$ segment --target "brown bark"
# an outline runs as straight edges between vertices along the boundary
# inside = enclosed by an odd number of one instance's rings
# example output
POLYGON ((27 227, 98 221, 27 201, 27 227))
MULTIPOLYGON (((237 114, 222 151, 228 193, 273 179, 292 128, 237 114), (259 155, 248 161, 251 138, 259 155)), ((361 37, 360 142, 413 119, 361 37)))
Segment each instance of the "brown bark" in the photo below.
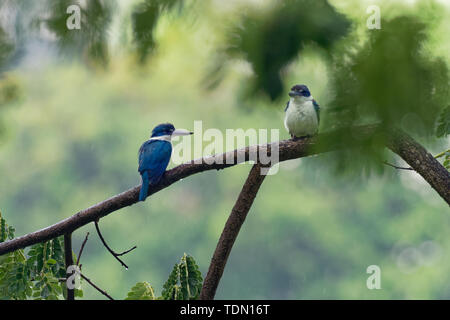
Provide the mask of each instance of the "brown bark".
POLYGON ((225 266, 234 243, 252 205, 258 191, 266 175, 261 175, 261 168, 259 164, 255 164, 252 168, 235 204, 226 223, 212 258, 208 272, 203 284, 200 296, 200 300, 210 300, 214 299, 215 293, 223 273, 225 266))
POLYGON ((387 140, 387 147, 400 156, 404 160, 429 183, 431 187, 435 189, 442 198, 450 205, 450 172, 440 164, 438 160, 432 155, 422 146, 406 133, 397 129, 393 129, 390 133, 387 140))

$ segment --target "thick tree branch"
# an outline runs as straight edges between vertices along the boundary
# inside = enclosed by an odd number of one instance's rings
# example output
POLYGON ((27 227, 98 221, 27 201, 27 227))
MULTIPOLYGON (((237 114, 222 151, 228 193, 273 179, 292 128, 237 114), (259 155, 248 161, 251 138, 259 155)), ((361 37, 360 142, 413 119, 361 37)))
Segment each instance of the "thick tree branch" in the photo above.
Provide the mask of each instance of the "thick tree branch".
POLYGON ((250 209, 261 185, 266 175, 261 175, 261 168, 259 164, 255 164, 252 168, 235 204, 226 223, 212 258, 210 266, 206 277, 205 278, 200 295, 200 300, 210 300, 214 299, 215 293, 223 273, 225 266, 234 243, 250 209))
MULTIPOLYGON (((81 211, 51 226, 28 234, 0 244, 0 255, 57 237, 77 229, 89 223, 97 220, 117 210, 137 203, 140 186, 137 186, 81 211)), ((450 174, 436 159, 428 157, 426 150, 410 137, 404 134, 394 134, 389 139, 389 148, 398 154, 425 178, 430 184, 443 198, 446 202, 450 204, 449 186, 450 182, 450 174), (419 164, 416 163, 415 155, 420 156, 419 164), (428 169, 436 171, 432 173, 427 172, 428 169), (428 165, 429 161, 433 165, 428 165)), ((149 189, 149 195, 153 194, 188 176, 208 170, 227 168, 249 160, 249 155, 259 149, 269 154, 276 145, 274 143, 266 145, 251 146, 214 156, 194 160, 176 167, 166 172, 159 184, 149 189), (228 158, 235 159, 231 165, 224 160, 228 158), (210 160, 223 160, 215 162, 210 160)), ((353 145, 350 146, 333 138, 339 131, 320 134, 316 137, 299 140, 283 140, 278 143, 279 161, 283 161, 346 148, 357 147, 353 145), (325 141, 330 143, 321 143, 325 141)), ((351 131, 357 133, 361 140, 370 137, 378 131, 379 127, 375 125, 353 127, 351 131)))

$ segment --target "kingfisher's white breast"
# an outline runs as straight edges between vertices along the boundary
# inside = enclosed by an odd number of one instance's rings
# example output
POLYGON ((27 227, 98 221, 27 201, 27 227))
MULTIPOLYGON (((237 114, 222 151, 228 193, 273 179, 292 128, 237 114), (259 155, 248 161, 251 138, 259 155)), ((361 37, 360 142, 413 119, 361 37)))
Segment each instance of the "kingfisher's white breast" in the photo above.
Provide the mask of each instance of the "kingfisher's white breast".
POLYGON ((312 98, 305 101, 299 101, 296 99, 292 99, 290 100, 288 109, 286 110, 284 122, 286 128, 290 134, 296 136, 294 137, 299 137, 316 134, 318 130, 318 121, 316 111, 313 104, 312 98))

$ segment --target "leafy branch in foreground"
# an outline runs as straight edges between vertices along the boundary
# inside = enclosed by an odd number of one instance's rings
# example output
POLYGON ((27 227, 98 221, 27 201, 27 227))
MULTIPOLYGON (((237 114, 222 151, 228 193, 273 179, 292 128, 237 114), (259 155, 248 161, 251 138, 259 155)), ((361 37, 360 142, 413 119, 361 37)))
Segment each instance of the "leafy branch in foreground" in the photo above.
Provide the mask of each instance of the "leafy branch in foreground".
POLYGON ((138 282, 131 290, 125 299, 128 300, 193 300, 198 299, 202 285, 203 279, 200 271, 193 257, 185 253, 181 259, 180 262, 175 264, 168 278, 163 287, 162 294, 160 297, 156 297, 153 287, 147 282, 138 282))
MULTIPOLYGON (((64 258, 63 242, 62 237, 58 237, 51 240, 33 245, 27 252, 22 249, 0 256, 0 299, 18 299, 22 300, 29 299, 42 299, 49 300, 64 299, 67 291, 65 282, 59 280, 66 277, 64 258)), ((0 212, 0 242, 14 238, 14 228, 7 225, 6 221, 2 218, 0 212)), ((75 290, 75 295, 81 297, 84 293, 80 290, 75 290)))

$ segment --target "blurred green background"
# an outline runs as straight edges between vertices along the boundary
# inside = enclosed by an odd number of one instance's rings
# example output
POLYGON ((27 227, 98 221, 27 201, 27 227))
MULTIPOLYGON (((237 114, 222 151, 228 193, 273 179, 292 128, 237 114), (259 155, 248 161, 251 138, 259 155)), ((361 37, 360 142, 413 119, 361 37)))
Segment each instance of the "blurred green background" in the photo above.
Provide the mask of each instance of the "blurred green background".
MULTIPOLYGON (((172 122, 176 127, 192 129, 195 120, 203 120, 203 129, 279 128, 281 140, 289 137, 283 126, 283 111, 291 84, 306 83, 323 109, 321 131, 374 119, 398 124, 435 154, 448 148, 449 138, 430 135, 438 115, 448 101, 448 65, 450 61, 450 1, 376 1, 381 10, 381 30, 367 30, 367 8, 372 1, 248 1, 81 1, 83 22, 81 30, 65 30, 66 7, 78 1, 49 1, 46 6, 30 1, 4 1, 0 7, 0 152, 0 211, 19 236, 43 228, 140 183, 137 167, 137 151, 157 123, 172 122), (401 79, 410 80, 412 74, 420 78, 402 87, 401 79), (349 69, 367 82, 353 81, 349 69), (378 61, 366 57, 379 52, 378 61)), ((366 168, 367 161, 342 163, 350 160, 338 152, 282 163, 278 173, 266 178, 231 253, 216 298, 225 299, 450 299, 449 207, 417 173, 385 167, 366 168), (381 290, 367 290, 367 266, 378 265, 381 269, 381 290)), ((102 246, 92 224, 73 233, 76 254, 87 231, 91 233, 82 257, 83 273, 115 298, 124 298, 136 281, 149 281, 159 294, 172 267, 185 252, 194 256, 204 277, 220 233, 251 167, 245 164, 217 172, 206 172, 189 177, 139 203, 101 219, 102 232, 111 247, 120 252, 136 244, 137 249, 123 257, 130 268, 126 272, 102 246)), ((84 299, 104 299, 95 289, 83 283, 84 299)), ((395 161, 399 158, 385 151, 369 158, 395 161)))

